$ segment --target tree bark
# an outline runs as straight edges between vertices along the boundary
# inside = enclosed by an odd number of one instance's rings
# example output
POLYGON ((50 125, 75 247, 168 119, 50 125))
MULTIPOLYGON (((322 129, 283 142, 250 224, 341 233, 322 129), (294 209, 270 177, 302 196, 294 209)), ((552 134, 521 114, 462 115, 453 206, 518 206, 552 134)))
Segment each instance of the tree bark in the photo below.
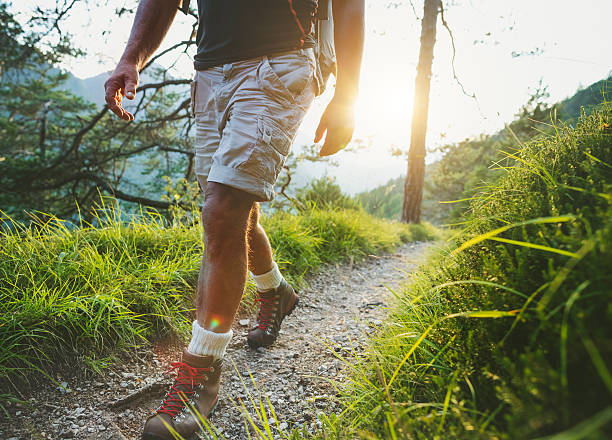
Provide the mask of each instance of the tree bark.
POLYGON ((408 155, 408 164, 404 190, 404 195, 402 213, 402 221, 409 223, 419 223, 424 179, 426 150, 425 148, 428 114, 430 85, 433 56, 436 34, 436 24, 440 6, 440 0, 425 0, 420 43, 420 50, 415 83, 415 92, 413 108, 410 145, 408 155))

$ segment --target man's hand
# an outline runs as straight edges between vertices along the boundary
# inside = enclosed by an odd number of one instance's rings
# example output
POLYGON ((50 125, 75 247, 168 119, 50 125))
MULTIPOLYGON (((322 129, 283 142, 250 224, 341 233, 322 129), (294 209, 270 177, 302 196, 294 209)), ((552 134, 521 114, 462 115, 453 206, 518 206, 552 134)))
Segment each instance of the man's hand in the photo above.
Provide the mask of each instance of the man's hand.
POLYGON ((336 52, 337 66, 335 95, 323 114, 315 135, 315 142, 320 141, 326 130, 327 134, 324 144, 319 153, 320 157, 334 154, 346 146, 351 139, 354 129, 354 114, 353 105, 357 95, 363 49, 364 29, 364 18, 365 0, 332 0, 334 27, 334 43, 336 52))
POLYGON ((343 149, 350 141, 352 137, 354 129, 354 113, 352 100, 348 101, 334 98, 329 104, 324 112, 315 134, 314 142, 316 143, 321 140, 325 132, 327 133, 324 143, 319 153, 319 156, 327 156, 332 155, 343 149))
POLYGON ((105 99, 110 110, 122 119, 129 121, 134 120, 134 115, 122 108, 122 100, 124 96, 128 99, 133 100, 135 96, 139 80, 138 70, 143 67, 161 43, 175 17, 180 0, 141 0, 138 7, 128 42, 125 50, 117 67, 105 84, 105 99))
POLYGON ((124 96, 130 100, 134 99, 139 80, 138 70, 136 64, 132 64, 127 62, 121 61, 116 68, 110 77, 105 83, 105 99, 110 110, 122 119, 128 121, 134 120, 134 115, 122 108, 122 100, 124 96))

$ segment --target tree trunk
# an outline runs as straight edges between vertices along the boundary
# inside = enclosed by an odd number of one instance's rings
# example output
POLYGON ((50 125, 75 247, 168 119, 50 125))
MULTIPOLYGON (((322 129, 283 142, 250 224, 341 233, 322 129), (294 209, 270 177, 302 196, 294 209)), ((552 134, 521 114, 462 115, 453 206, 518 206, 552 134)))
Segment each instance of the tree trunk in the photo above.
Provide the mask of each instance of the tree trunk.
POLYGON ((425 165, 425 146, 428 114, 430 83, 436 32, 436 24, 441 0, 425 0, 420 43, 420 51, 416 77, 410 145, 408 156, 408 165, 405 183, 402 213, 402 221, 409 223, 418 223, 420 219, 420 212, 423 188, 425 165))

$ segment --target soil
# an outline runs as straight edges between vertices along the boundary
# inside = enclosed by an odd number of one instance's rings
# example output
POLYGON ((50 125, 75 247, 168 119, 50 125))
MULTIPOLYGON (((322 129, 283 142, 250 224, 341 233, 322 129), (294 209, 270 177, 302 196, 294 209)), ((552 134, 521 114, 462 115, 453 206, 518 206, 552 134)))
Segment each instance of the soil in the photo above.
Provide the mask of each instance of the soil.
MULTIPOLYGON (((388 288, 395 289, 417 265, 428 245, 424 243, 411 243, 398 248, 394 254, 368 257, 358 264, 349 263, 327 267, 307 280, 308 287, 300 292, 300 304, 293 314, 284 320, 278 341, 267 349, 251 350, 246 343, 246 335, 254 320, 246 316, 236 320, 233 337, 224 366, 219 406, 210 417, 211 423, 224 439, 249 439, 241 402, 254 420, 259 420, 249 396, 258 404, 260 398, 267 407, 268 398, 279 422, 274 427, 287 430, 298 427, 312 432, 321 426, 320 416, 341 410, 333 398, 337 392, 334 381, 341 384, 348 374, 341 358, 351 359, 354 354, 362 351, 369 334, 381 324, 392 296, 388 288)), ((179 360, 183 345, 174 341, 161 341, 152 346, 139 348, 130 361, 113 367, 94 377, 80 375, 58 374, 56 378, 61 385, 49 384, 30 389, 21 397, 32 404, 4 404, 8 414, 0 413, 0 438, 8 440, 35 439, 101 439, 112 440, 139 439, 144 420, 159 404, 172 379, 162 373, 170 368, 170 363, 179 360)))

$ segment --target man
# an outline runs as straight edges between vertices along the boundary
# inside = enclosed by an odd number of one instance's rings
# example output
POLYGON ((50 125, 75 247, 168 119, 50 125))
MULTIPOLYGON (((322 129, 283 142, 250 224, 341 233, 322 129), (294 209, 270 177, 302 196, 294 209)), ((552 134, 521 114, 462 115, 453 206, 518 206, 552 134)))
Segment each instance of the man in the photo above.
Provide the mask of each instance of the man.
MULTIPOLYGON (((206 417, 215 406, 220 383, 221 362, 232 335, 232 323, 244 290, 248 267, 257 284, 259 309, 257 326, 248 333, 250 347, 268 346, 276 340, 283 319, 298 303, 297 293, 283 278, 273 260, 269 241, 259 221, 258 202, 272 200, 274 184, 288 154, 297 129, 319 88, 312 30, 317 8, 316 0, 198 0, 199 14, 195 78, 192 84, 192 108, 196 119, 195 166, 197 178, 205 194, 202 212, 205 247, 197 288, 196 319, 193 323, 191 340, 180 362, 172 363, 177 378, 159 408, 145 423, 142 439, 172 439, 175 431, 184 437, 190 437, 199 430, 199 416, 206 417)), ((354 125, 352 107, 356 99, 363 44, 364 0, 332 0, 337 67, 335 95, 323 114, 315 135, 316 143, 327 133, 319 155, 335 154, 351 140, 354 125)), ((134 99, 138 82, 138 73, 163 40, 179 8, 186 12, 188 5, 178 0, 141 0, 125 52, 105 86, 107 103, 111 111, 128 122, 134 116, 122 108, 122 98, 134 99)))

